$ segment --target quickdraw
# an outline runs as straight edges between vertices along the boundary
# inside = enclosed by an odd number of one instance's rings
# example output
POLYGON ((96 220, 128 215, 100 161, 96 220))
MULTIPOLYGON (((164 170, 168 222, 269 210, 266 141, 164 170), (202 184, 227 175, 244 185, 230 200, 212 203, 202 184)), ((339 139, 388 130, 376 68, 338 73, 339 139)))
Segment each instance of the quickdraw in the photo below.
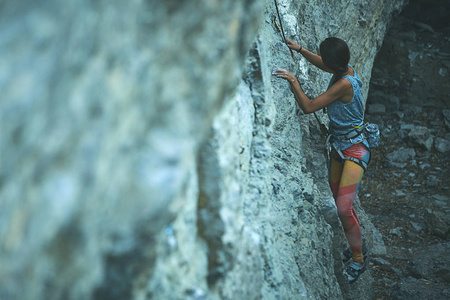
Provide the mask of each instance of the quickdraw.
MULTIPOLYGON (((277 2, 278 1, 274 0, 277 13, 280 24, 280 26, 279 27, 277 23, 276 24, 276 20, 275 16, 272 20, 272 21, 274 24, 279 33, 282 35, 282 38, 285 44, 287 45, 287 40, 286 40, 284 32, 280 15, 278 7, 277 2)), ((293 52, 291 48, 289 48, 291 55, 292 59, 294 56, 293 52)))
POLYGON ((276 21, 276 18, 278 18, 274 15, 273 14, 272 21, 272 22, 277 30, 280 34, 283 39, 283 36, 281 34, 281 30, 278 25, 276 21))

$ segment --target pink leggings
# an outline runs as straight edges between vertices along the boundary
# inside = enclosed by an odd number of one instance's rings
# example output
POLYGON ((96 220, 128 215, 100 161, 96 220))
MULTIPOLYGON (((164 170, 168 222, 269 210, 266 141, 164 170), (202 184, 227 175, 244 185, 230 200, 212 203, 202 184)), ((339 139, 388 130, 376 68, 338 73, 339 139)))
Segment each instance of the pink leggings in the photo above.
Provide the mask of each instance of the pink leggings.
MULTIPOLYGON (((329 182, 337 208, 338 215, 344 228, 344 232, 352 250, 353 256, 358 255, 362 256, 362 236, 358 217, 353 205, 364 171, 360 165, 348 160, 342 160, 337 153, 333 150, 330 160, 329 177, 329 182)), ((350 148, 342 151, 344 156, 356 157, 368 162, 370 153, 364 144, 361 143, 352 145, 350 148)))

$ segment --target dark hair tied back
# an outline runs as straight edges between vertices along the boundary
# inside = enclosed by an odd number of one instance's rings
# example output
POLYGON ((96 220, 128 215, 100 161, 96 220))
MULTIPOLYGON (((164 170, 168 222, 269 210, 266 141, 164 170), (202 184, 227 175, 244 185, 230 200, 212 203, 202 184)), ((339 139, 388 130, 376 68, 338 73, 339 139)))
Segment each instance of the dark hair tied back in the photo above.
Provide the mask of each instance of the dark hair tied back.
POLYGON ((323 41, 320 45, 320 53, 323 61, 325 65, 335 72, 338 77, 341 77, 347 73, 348 67, 347 67, 350 60, 350 51, 348 46, 346 42, 341 39, 334 37, 329 37, 323 41))

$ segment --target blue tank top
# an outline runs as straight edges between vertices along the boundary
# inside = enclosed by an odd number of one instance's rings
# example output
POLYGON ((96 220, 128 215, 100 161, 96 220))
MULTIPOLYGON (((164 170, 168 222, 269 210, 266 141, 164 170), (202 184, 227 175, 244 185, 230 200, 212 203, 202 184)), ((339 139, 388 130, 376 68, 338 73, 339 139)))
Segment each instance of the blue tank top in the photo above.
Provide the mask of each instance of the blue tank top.
MULTIPOLYGON (((346 79, 352 84, 353 90, 353 97, 351 101, 345 104, 337 100, 334 101, 327 106, 328 117, 330 118, 329 127, 330 134, 341 135, 348 133, 356 126, 362 126, 364 117, 364 105, 362 91, 362 82, 351 65, 348 65, 354 70, 354 76, 346 75, 342 77, 346 79)), ((352 140, 334 140, 334 145, 340 149, 338 150, 344 150, 348 148, 353 144, 361 142, 367 147, 369 148, 369 146, 363 135, 360 136, 352 140)), ((328 88, 330 88, 334 82, 332 77, 328 88)))

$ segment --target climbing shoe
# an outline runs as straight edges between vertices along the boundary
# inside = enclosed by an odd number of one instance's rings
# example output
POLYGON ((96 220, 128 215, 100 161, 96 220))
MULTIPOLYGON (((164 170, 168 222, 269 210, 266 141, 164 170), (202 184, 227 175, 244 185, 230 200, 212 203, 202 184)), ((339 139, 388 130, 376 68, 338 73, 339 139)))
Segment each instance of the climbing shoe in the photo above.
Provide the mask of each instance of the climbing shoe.
MULTIPOLYGON (((344 263, 348 261, 352 258, 352 252, 351 247, 348 247, 343 253, 343 258, 342 260, 344 263)), ((362 248, 362 252, 364 260, 367 260, 368 256, 367 253, 367 249, 365 245, 365 243, 363 243, 362 248)))
POLYGON ((354 283, 359 277, 366 269, 367 267, 367 263, 365 260, 363 264, 362 264, 355 262, 352 261, 347 268, 348 279, 350 284, 354 283))

